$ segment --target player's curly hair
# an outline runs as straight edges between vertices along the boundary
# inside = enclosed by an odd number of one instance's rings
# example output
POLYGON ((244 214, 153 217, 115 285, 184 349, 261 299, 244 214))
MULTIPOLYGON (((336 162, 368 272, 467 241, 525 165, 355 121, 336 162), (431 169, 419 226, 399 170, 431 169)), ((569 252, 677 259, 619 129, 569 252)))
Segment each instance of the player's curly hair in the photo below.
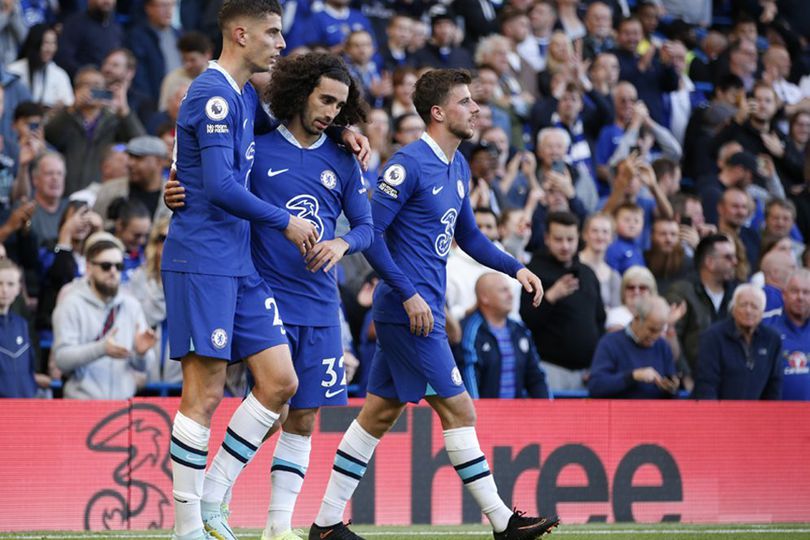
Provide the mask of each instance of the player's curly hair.
POLYGON ((349 88, 346 104, 332 123, 339 125, 349 125, 365 122, 367 115, 367 105, 361 95, 360 86, 352 76, 343 60, 331 54, 314 52, 280 59, 273 68, 272 77, 264 96, 274 116, 281 121, 289 121, 297 114, 302 112, 310 95, 319 84, 321 77, 326 77, 346 84, 349 88))

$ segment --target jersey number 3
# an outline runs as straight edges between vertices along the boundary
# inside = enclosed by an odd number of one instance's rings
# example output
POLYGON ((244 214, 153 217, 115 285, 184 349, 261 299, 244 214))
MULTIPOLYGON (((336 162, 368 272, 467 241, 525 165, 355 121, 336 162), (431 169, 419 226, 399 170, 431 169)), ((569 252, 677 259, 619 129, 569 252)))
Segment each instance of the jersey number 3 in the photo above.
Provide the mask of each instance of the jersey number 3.
POLYGON ((445 257, 449 252, 452 242, 455 224, 457 217, 457 211, 451 208, 447 210, 440 220, 441 223, 445 225, 444 232, 437 236, 434 245, 436 253, 441 257, 445 257))

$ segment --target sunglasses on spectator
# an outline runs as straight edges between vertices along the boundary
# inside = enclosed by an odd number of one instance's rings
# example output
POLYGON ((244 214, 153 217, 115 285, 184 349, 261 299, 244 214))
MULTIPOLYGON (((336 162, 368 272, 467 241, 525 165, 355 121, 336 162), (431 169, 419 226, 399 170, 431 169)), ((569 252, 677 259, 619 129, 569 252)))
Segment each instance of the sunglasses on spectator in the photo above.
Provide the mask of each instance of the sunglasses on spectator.
POLYGON ((646 292, 650 290, 650 287, 646 285, 640 284, 629 284, 625 286, 625 290, 632 291, 646 292))
POLYGON ((123 270, 124 266, 122 262, 112 263, 114 262, 102 262, 90 261, 90 263, 101 268, 105 272, 109 272, 114 267, 119 273, 123 270))

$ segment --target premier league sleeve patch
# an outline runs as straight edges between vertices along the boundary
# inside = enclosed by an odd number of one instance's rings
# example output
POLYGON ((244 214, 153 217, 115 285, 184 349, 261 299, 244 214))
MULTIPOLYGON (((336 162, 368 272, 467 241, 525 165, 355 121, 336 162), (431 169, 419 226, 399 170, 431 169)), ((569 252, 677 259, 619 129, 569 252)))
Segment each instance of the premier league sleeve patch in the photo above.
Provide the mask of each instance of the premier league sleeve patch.
POLYGON ((219 96, 215 96, 208 100, 205 106, 205 111, 208 118, 213 121, 220 121, 227 117, 229 110, 228 102, 223 98, 219 96))
POLYGON ((402 165, 398 164, 393 164, 387 168, 383 174, 383 181, 391 186, 397 186, 403 183, 406 177, 406 173, 405 169, 402 165))

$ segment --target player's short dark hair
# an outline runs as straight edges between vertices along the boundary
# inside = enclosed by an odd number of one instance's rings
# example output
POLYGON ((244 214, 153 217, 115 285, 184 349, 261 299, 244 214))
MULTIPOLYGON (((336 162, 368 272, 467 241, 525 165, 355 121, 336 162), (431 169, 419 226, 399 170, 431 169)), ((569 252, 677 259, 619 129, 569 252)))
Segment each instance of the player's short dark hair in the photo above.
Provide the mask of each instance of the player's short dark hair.
POLYGON ((37 116, 43 116, 45 112, 43 106, 38 103, 30 101, 25 101, 18 104, 15 108, 13 114, 13 121, 16 121, 22 118, 37 116))
POLYGON ((348 86, 349 90, 346 103, 333 122, 339 125, 350 125, 366 121, 367 105, 363 99, 359 84, 351 75, 344 61, 340 57, 326 53, 314 52, 292 57, 285 57, 279 60, 274 67, 272 77, 265 92, 265 97, 275 117, 283 121, 288 121, 302 112, 310 95, 319 84, 322 77, 338 81, 348 86))
POLYGON ((467 70, 453 68, 451 69, 437 69, 429 71, 421 76, 417 81, 413 95, 413 102, 417 112, 427 126, 431 121, 431 110, 433 106, 442 105, 446 100, 451 90, 455 87, 461 85, 470 85, 472 78, 467 70))
POLYGON ((699 271, 703 266, 706 260, 710 255, 714 255, 717 244, 726 242, 731 244, 735 243, 727 236, 722 234, 712 234, 705 237, 700 241, 695 250, 694 259, 695 268, 699 271))
POLYGON ((277 0, 225 0, 222 5, 218 13, 218 23, 220 30, 223 30, 225 25, 234 19, 239 17, 258 18, 268 14, 277 14, 280 18, 283 14, 280 4, 277 0))
POLYGON ((207 35, 197 31, 191 31, 183 34, 177 41, 177 48, 182 53, 190 53, 195 52, 205 54, 213 51, 213 43, 207 35))
POLYGON ((566 227, 571 226, 579 227, 579 219, 574 213, 567 211, 558 211, 556 212, 550 212, 546 218, 546 232, 550 232, 551 225, 555 223, 566 227))

